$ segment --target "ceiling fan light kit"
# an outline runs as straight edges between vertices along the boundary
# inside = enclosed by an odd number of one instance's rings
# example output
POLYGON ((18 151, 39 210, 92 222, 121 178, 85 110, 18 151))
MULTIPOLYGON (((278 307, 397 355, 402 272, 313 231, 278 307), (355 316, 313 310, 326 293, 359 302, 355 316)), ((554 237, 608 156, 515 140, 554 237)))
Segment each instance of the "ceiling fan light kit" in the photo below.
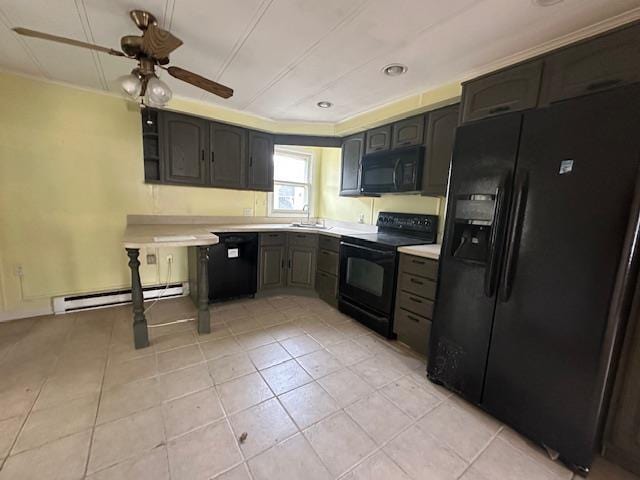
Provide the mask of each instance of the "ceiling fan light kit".
POLYGON ((121 38, 121 51, 93 44, 20 27, 12 28, 16 33, 25 36, 47 40, 105 53, 115 56, 126 57, 138 62, 138 66, 130 74, 119 77, 118 81, 122 90, 128 97, 133 98, 140 102, 141 106, 147 105, 160 107, 165 105, 172 99, 172 91, 166 83, 159 79, 156 73, 156 67, 164 69, 173 77, 224 98, 229 98, 234 94, 232 89, 182 68, 173 66, 163 67, 169 63, 169 54, 184 43, 168 31, 159 28, 156 18, 148 12, 140 10, 133 10, 129 13, 131 18, 139 29, 143 32, 141 36, 127 35, 121 38))

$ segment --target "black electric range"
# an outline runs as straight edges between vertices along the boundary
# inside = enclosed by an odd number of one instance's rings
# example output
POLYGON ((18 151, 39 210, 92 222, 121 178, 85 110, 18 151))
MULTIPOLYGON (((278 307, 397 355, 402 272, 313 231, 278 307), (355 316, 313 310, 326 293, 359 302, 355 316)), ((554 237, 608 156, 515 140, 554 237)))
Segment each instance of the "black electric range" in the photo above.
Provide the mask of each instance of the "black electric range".
POLYGON ((380 212, 377 222, 378 232, 357 234, 342 237, 340 251, 339 309, 388 338, 395 338, 393 323, 398 256, 396 248, 404 246, 436 243, 438 216, 429 215, 385 212, 380 212))

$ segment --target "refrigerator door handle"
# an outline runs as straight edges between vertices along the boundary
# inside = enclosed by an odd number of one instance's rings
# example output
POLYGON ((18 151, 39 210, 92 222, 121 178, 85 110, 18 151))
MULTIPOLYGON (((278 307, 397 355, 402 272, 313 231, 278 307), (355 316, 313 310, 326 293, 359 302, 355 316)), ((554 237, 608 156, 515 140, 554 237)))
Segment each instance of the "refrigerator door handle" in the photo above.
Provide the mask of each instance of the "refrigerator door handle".
POLYGON ((508 301, 512 289, 516 263, 516 258, 522 231, 522 224, 524 217, 524 211, 526 206, 526 202, 528 183, 528 172, 523 171, 518 174, 516 182, 516 194, 515 203, 510 224, 510 230, 508 233, 508 242, 506 250, 505 264, 499 297, 502 302, 508 301))
POLYGON ((495 294, 496 278, 496 271, 498 266, 499 260, 497 249, 498 239, 502 237, 503 222, 505 197, 508 175, 506 174, 502 176, 496 189, 496 197, 493 213, 493 226, 489 241, 489 257, 485 271, 484 286, 484 292, 487 297, 491 297, 495 294))

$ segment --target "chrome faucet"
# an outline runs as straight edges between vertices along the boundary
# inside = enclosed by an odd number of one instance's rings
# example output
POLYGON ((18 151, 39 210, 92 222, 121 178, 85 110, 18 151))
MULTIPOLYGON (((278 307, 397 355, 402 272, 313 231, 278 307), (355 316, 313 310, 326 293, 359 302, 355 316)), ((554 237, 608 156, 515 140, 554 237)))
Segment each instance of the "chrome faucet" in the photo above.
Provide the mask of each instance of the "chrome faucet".
POLYGON ((303 214, 305 211, 307 214, 307 220, 306 224, 310 224, 310 208, 308 204, 305 204, 302 209, 303 214))

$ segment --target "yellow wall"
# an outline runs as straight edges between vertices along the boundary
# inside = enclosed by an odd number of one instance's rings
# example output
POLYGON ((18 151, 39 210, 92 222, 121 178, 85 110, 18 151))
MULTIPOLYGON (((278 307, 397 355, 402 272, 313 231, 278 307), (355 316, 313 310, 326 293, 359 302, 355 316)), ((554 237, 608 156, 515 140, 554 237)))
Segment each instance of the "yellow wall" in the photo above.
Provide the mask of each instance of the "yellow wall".
MULTIPOLYGON (((140 117, 136 106, 118 97, 7 74, 0 74, 0 277, 0 320, 49 309, 53 296, 118 288, 129 285, 129 273, 121 241, 127 214, 153 214, 242 215, 245 208, 253 209, 254 215, 266 215, 266 193, 203 188, 150 185, 144 183, 140 117), (23 272, 22 278, 15 273, 20 265, 23 272)), ((316 215, 356 222, 361 212, 369 224, 380 209, 438 213, 440 200, 415 196, 356 199, 338 197, 340 149, 313 149, 316 160, 315 177, 316 215)), ((299 133, 329 135, 338 127, 321 124, 279 124, 223 108, 176 100, 170 108, 259 128, 299 133)), ((167 249, 159 253, 160 266, 142 264, 141 272, 143 283, 163 283, 166 279, 166 254, 174 254, 173 281, 186 279, 185 249, 167 249)), ((380 113, 363 119, 363 124, 379 119, 380 113)), ((358 124, 351 120, 348 129, 358 124)), ((433 98, 443 97, 442 91, 433 98)))

